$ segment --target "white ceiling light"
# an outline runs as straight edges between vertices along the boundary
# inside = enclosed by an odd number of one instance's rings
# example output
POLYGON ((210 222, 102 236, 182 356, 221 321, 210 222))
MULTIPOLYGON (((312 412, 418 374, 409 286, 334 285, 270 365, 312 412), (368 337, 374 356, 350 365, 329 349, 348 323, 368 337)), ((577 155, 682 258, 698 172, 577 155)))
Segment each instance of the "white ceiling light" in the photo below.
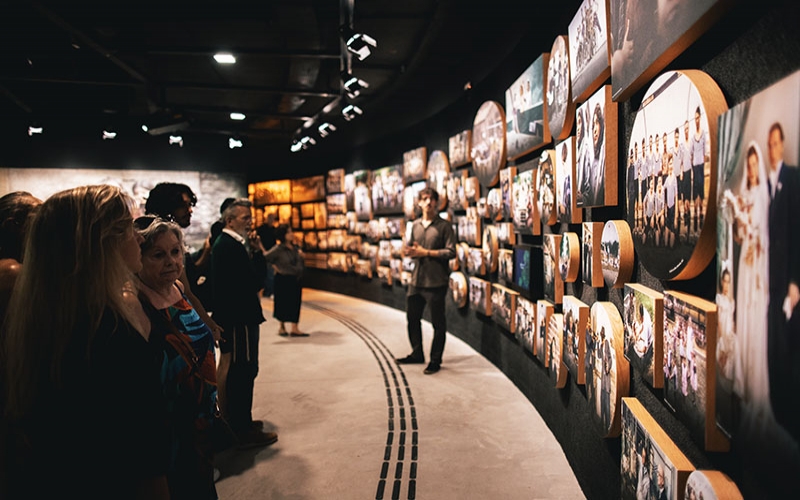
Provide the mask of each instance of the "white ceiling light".
POLYGON ((143 124, 141 127, 142 131, 144 132, 148 132, 149 129, 147 125, 143 124))
POLYGON ((182 136, 176 135, 170 135, 169 138, 169 145, 173 145, 176 144, 180 147, 183 147, 183 141, 182 136))
POLYGON ((349 97, 354 98, 360 95, 361 90, 369 87, 369 84, 365 81, 351 75, 345 75, 344 82, 344 87, 349 97))
POLYGON ((336 127, 332 124, 327 122, 325 122, 318 127, 319 134, 323 138, 327 137, 332 132, 336 131, 336 127))
POLYGON ((230 114, 230 118, 233 120, 244 120, 246 117, 246 115, 242 113, 237 112, 233 112, 231 113, 230 114))
POLYGON ((213 55, 216 62, 220 64, 232 64, 236 63, 236 57, 229 53, 221 52, 213 55))
POLYGON ((102 139, 104 140, 111 139, 115 139, 117 135, 117 133, 113 131, 102 130, 102 139))
POLYGON ((42 134, 43 131, 43 127, 39 126, 29 126, 28 130, 28 134, 29 136, 33 136, 35 134, 42 134))
POLYGON ((346 45, 348 50, 356 56, 359 61, 362 61, 371 54, 371 48, 377 47, 377 42, 374 38, 362 33, 356 33, 346 30, 346 45))
POLYGON ((295 140, 292 144, 290 150, 291 148, 291 152, 297 152, 301 150, 303 146, 303 144, 299 141, 295 140))
POLYGON ((240 148, 244 145, 243 144, 241 140, 237 140, 233 138, 229 138, 229 142, 228 144, 230 149, 239 148, 240 148))
POLYGON ((345 120, 349 121, 353 119, 358 115, 362 115, 363 111, 358 107, 352 104, 347 105, 342 111, 343 117, 344 115, 345 120))

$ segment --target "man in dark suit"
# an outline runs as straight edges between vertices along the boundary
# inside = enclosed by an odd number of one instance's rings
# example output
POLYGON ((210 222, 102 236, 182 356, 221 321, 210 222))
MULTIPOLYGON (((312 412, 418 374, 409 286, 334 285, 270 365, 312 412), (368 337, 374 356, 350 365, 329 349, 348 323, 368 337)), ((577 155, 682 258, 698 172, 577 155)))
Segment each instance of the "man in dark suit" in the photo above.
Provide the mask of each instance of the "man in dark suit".
POLYGON ((250 202, 246 199, 236 199, 224 211, 221 218, 225 226, 213 245, 211 257, 212 286, 215 307, 214 318, 224 328, 220 345, 221 355, 218 370, 218 389, 220 406, 237 436, 241 446, 265 446, 277 441, 277 434, 262 432, 263 422, 252 420, 252 407, 254 384, 258 371, 259 324, 265 321, 258 294, 264 282, 266 271, 266 265, 261 251, 251 252, 248 248, 248 237, 252 248, 260 248, 257 235, 251 231, 252 219, 250 202))
POLYGON ((784 134, 781 124, 776 122, 769 128, 768 143, 768 152, 770 164, 768 183, 771 199, 769 210, 769 278, 768 342, 770 397, 775 417, 796 439, 800 439, 800 420, 794 412, 797 402, 797 388, 800 384, 800 309, 798 305, 800 293, 800 229, 795 218, 800 211, 800 174, 797 168, 785 165, 783 160, 784 150, 784 134))

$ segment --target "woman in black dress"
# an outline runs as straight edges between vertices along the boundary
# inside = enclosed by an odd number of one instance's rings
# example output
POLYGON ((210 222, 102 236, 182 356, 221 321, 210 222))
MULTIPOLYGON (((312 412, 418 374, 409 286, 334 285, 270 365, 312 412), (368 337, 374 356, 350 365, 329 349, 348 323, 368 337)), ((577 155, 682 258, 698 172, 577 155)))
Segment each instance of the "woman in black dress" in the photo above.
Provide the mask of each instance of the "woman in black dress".
POLYGON ((275 231, 275 237, 278 243, 268 251, 263 251, 267 263, 272 265, 275 272, 274 279, 274 311, 273 315, 280 323, 279 334, 283 336, 308 336, 308 333, 301 333, 298 328, 298 324, 302 297, 302 287, 301 282, 304 269, 304 260, 302 252, 295 246, 292 229, 287 224, 280 224, 275 231), (291 329, 288 333, 284 324, 289 323, 291 329))

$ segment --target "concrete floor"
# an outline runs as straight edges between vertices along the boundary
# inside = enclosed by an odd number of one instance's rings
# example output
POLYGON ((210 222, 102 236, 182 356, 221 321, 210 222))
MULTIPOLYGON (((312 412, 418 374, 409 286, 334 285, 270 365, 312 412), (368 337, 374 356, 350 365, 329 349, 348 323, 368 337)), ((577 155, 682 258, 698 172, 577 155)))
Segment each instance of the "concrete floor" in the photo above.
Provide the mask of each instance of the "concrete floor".
MULTIPOLYGON (((253 414, 279 435, 279 442, 267 448, 226 452, 217 458, 222 475, 216 486, 221 499, 503 499, 572 499, 585 497, 560 447, 529 400, 496 368, 459 339, 448 334, 441 372, 424 376, 424 365, 397 365, 393 359, 409 353, 404 312, 346 296, 306 288, 300 326, 309 338, 290 338, 277 336, 278 324, 272 317, 272 300, 261 300, 268 320, 261 326, 260 372, 256 381, 253 414)), ((427 353, 432 333, 430 323, 422 323, 427 353)))

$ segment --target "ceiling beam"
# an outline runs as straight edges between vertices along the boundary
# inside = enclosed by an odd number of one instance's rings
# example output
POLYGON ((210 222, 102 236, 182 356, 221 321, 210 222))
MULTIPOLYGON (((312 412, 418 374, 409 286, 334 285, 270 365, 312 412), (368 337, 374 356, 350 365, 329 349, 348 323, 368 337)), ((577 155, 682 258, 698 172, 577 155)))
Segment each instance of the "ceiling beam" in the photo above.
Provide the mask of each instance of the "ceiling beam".
MULTIPOLYGON (((210 57, 219 52, 229 52, 235 56, 251 56, 275 58, 285 58, 292 59, 297 58, 328 59, 337 60, 340 56, 339 52, 306 50, 273 50, 233 48, 223 50, 207 48, 178 48, 150 49, 145 49, 143 54, 150 55, 177 56, 183 56, 210 57)), ((136 55, 138 52, 127 52, 125 54, 136 55)))
POLYGON ((0 85, 0 94, 4 95, 11 101, 27 113, 32 113, 32 109, 28 106, 13 93, 8 89, 4 86, 0 85))
POLYGON ((175 106, 180 108, 180 110, 186 113, 210 113, 229 114, 232 112, 244 112, 246 115, 248 120, 252 118, 260 118, 279 119, 305 121, 313 120, 312 116, 273 113, 261 113, 256 111, 252 111, 222 107, 206 106, 175 106))

